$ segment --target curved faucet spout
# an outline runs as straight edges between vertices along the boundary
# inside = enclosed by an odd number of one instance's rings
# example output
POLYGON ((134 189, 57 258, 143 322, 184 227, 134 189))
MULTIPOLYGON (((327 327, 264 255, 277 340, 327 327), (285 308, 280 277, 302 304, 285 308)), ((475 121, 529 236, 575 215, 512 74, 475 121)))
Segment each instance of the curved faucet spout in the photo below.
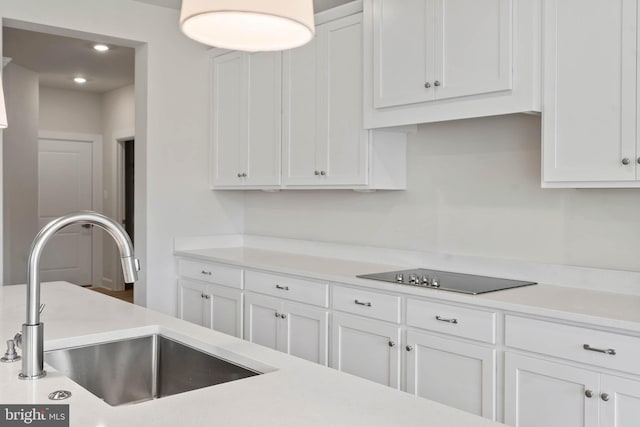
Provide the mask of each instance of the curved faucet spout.
POLYGON ((100 227, 106 231, 115 241, 119 250, 124 277, 126 283, 134 283, 137 279, 137 273, 140 269, 138 261, 135 257, 132 243, 122 226, 113 220, 101 214, 90 211, 81 211, 63 216, 50 222, 36 236, 31 247, 28 259, 27 284, 27 313, 26 322, 23 326, 23 360, 21 378, 34 379, 44 376, 43 363, 43 340, 42 325, 40 321, 40 278, 39 268, 41 255, 48 240, 60 230, 72 224, 92 224, 100 227))

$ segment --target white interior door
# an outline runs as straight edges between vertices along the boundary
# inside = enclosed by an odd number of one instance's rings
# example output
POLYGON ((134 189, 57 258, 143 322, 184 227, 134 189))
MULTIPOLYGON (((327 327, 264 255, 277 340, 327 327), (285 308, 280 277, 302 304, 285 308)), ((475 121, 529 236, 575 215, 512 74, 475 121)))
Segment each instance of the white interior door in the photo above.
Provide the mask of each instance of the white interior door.
MULTIPOLYGON (((70 140, 40 138, 39 142, 38 171, 39 194, 38 199, 38 219, 40 228, 59 216, 79 210, 91 210, 93 206, 93 148, 91 141, 83 142, 70 140)), ((63 280, 80 285, 92 284, 92 246, 93 230, 76 224, 65 228, 52 237, 43 253, 41 263, 41 281, 63 280)))

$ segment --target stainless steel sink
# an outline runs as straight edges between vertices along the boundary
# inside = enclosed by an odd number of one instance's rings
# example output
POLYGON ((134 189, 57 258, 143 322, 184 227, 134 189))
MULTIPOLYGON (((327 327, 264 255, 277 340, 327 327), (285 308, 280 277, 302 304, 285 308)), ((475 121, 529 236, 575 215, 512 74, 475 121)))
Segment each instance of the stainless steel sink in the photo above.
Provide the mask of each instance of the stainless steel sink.
POLYGON ((49 351, 45 353, 45 361, 83 387, 113 406, 141 402, 258 375, 262 373, 201 351, 179 342, 158 334, 153 335, 91 345, 49 351))

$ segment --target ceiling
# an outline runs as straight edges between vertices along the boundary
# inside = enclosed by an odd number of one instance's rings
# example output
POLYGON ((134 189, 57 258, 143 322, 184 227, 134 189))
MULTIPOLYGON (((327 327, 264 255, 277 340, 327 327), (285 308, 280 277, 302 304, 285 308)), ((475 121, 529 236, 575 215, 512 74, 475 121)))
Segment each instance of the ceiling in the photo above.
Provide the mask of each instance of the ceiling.
MULTIPOLYGON (((3 27, 3 56, 12 58, 12 62, 39 73, 41 86, 102 93, 134 83, 134 71, 135 49, 109 44, 111 48, 107 53, 99 53, 93 49, 94 42, 85 40, 12 28, 3 27), (72 81, 75 76, 87 77, 87 83, 79 85, 72 81)), ((318 12, 352 1, 350 0, 314 0, 314 11, 318 12)), ((144 3, 179 10, 182 0, 135 0, 144 3)))
MULTIPOLYGON (((349 2, 353 0, 314 0, 314 10, 316 13, 349 2)), ((166 7, 174 9, 180 9, 181 0, 135 0, 137 1, 154 5, 159 6, 166 7)))
POLYGON ((103 53, 98 52, 93 49, 94 42, 73 38, 12 28, 3 27, 3 56, 12 58, 12 62, 26 68, 39 73, 40 83, 43 86, 101 93, 129 85, 134 84, 134 72, 135 50, 131 48, 118 46, 108 43, 110 50, 103 53), (76 84, 72 79, 77 76, 84 76, 88 81, 83 85, 76 84))

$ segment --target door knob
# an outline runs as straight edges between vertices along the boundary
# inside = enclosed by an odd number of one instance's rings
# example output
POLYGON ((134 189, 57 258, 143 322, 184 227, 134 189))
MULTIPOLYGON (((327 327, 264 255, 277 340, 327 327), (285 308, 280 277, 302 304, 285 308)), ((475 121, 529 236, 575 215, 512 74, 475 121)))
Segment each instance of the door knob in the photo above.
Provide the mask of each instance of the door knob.
POLYGON ((585 389, 585 396, 588 398, 592 398, 593 394, 592 390, 587 389, 586 391, 585 389))
POLYGON ((602 393, 600 396, 603 401, 609 401, 610 397, 609 394, 605 393, 602 393))
POLYGON ((630 159, 628 158, 623 158, 622 160, 622 164, 625 165, 629 165, 630 163, 630 159))
POLYGON ((424 87, 428 89, 429 88, 431 87, 431 83, 430 82, 426 82, 424 85, 424 87))
POLYGON ((407 351, 409 352, 413 350, 413 346, 409 345, 407 345, 406 348, 407 351))
POLYGON ((434 87, 435 86, 437 87, 441 85, 441 82, 436 80, 434 83, 434 87))

